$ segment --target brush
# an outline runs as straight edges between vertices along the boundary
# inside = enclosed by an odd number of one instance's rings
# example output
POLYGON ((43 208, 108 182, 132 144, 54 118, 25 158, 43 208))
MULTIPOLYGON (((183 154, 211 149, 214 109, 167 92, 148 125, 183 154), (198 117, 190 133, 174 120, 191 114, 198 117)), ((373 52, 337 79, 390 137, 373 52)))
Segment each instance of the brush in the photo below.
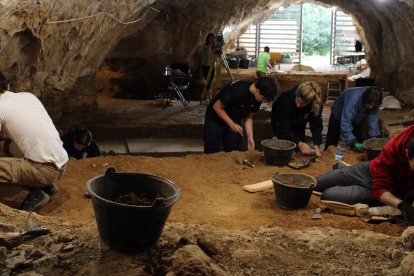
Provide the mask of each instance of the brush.
POLYGON ((349 216, 357 216, 359 217, 369 215, 369 207, 367 204, 363 204, 359 203, 352 205, 346 204, 341 202, 325 200, 321 200, 319 205, 322 211, 329 212, 333 213, 333 214, 349 216))

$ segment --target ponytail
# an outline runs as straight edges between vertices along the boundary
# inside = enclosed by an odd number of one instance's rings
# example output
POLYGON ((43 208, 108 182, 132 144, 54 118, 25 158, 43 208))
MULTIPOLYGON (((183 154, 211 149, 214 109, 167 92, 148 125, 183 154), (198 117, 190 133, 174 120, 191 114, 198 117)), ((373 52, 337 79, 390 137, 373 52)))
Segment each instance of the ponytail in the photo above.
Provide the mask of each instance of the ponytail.
POLYGON ((296 96, 298 96, 302 99, 305 104, 312 104, 312 106, 311 110, 314 115, 319 115, 321 107, 321 89, 319 85, 315 82, 313 81, 309 81, 301 84, 298 88, 296 92, 296 96))

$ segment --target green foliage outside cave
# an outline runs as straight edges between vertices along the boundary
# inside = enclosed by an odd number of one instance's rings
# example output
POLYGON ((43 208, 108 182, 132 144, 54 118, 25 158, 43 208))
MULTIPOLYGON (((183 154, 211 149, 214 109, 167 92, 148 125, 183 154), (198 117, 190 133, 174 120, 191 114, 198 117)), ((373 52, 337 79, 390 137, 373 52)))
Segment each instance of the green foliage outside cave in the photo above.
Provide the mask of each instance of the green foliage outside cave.
POLYGON ((330 51, 331 43, 330 45, 331 33, 331 9, 320 5, 308 3, 303 5, 303 27, 302 46, 302 50, 305 54, 310 56, 315 55, 326 56, 330 51))

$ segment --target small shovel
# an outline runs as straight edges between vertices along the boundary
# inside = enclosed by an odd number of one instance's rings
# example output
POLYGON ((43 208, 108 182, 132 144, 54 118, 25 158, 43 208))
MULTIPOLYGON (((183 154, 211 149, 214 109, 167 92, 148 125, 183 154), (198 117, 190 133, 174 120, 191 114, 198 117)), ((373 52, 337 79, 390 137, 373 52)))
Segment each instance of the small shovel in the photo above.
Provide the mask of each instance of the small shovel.
POLYGON ((10 237, 14 238, 16 237, 31 236, 35 237, 45 235, 50 233, 50 229, 46 227, 41 227, 39 222, 35 216, 34 217, 33 212, 30 212, 26 220, 25 226, 21 231, 17 232, 11 232, 7 233, 10 237))
POLYGON ((46 227, 37 227, 32 229, 26 230, 22 230, 19 232, 8 232, 7 235, 13 238, 19 237, 28 236, 36 237, 49 234, 51 233, 50 229, 46 227))
MULTIPOLYGON (((239 158, 238 161, 238 163, 242 165, 246 165, 252 168, 256 167, 255 166, 251 161, 247 159, 239 158)), ((241 134, 241 137, 243 141, 246 148, 246 150, 248 150, 248 146, 243 134, 241 134)))

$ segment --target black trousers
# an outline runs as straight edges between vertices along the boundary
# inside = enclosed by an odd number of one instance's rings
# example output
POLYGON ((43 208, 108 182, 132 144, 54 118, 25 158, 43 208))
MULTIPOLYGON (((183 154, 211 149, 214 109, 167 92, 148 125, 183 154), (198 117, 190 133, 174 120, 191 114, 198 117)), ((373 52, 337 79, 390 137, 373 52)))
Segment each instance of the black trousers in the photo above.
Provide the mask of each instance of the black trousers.
POLYGON ((221 151, 222 149, 226 152, 235 151, 240 149, 241 137, 240 133, 234 133, 228 125, 223 122, 219 122, 212 120, 206 119, 204 123, 204 132, 203 136, 204 144, 204 153, 213 153, 221 151))
MULTIPOLYGON (((331 115, 329 119, 327 135, 326 141, 324 150, 325 149, 326 149, 331 145, 337 146, 340 136, 340 121, 335 118, 331 115)), ((355 124, 353 126, 353 133, 356 138, 357 143, 361 143, 365 140, 369 138, 368 131, 368 116, 365 116, 365 117, 359 125, 355 124)))

